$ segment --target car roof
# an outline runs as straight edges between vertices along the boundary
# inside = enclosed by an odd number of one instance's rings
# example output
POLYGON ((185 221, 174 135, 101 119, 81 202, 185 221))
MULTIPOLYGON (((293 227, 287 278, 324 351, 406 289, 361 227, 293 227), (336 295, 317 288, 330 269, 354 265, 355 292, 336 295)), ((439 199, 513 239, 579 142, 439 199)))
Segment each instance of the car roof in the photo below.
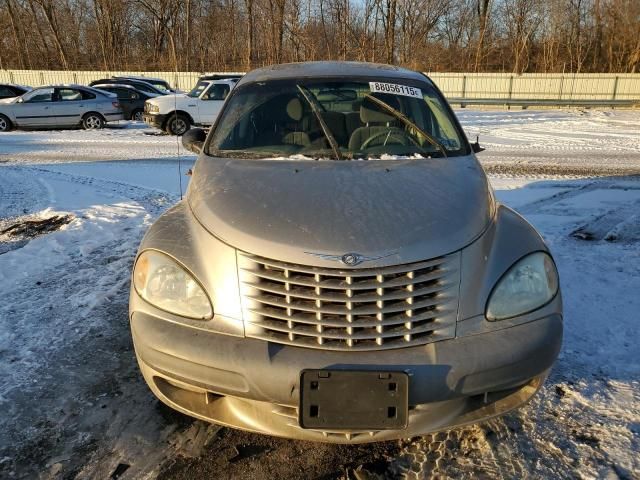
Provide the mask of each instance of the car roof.
POLYGON ((93 85, 93 88, 98 88, 98 89, 103 87, 120 88, 129 89, 134 91, 138 90, 134 87, 130 85, 118 83, 100 83, 98 84, 93 85))
POLYGON ((363 62, 341 61, 316 61, 312 62, 292 63, 274 65, 257 69, 246 74, 237 86, 245 85, 251 83, 272 80, 304 78, 341 77, 365 77, 373 80, 377 78, 411 80, 432 83, 423 73, 391 65, 363 62))
POLYGON ((92 87, 78 84, 69 83, 65 84, 56 84, 44 85, 36 87, 33 88, 35 89, 48 88, 75 88, 88 90, 92 90, 94 88, 92 87))
POLYGON ((198 80, 211 80, 209 81, 218 80, 228 80, 237 81, 245 75, 241 73, 230 73, 226 74, 214 73, 207 73, 200 76, 198 80))
POLYGON ((108 83, 129 82, 136 84, 143 84, 157 90, 151 83, 142 79, 127 77, 111 77, 109 78, 105 78, 97 80, 90 82, 95 84, 100 83, 104 84, 108 83))
POLYGON ((147 81, 153 81, 167 84, 169 83, 165 80, 160 78, 154 77, 150 77, 131 75, 113 75, 112 78, 118 79, 129 79, 147 81))
POLYGON ((0 85, 11 87, 16 87, 27 90, 31 90, 32 88, 32 87, 25 85, 18 84, 12 83, 6 83, 2 82, 0 85))

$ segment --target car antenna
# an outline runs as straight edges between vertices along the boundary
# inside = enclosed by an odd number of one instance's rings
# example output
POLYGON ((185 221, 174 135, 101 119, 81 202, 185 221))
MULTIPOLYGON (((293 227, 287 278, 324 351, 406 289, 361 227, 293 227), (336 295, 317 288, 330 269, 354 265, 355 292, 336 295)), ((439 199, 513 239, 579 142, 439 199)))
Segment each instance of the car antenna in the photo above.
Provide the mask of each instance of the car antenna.
MULTIPOLYGON (((178 134, 176 135, 177 149, 178 171, 179 184, 180 194, 180 199, 182 202, 183 198, 182 180, 181 167, 180 142, 178 134)), ((177 122, 177 79, 178 75, 177 68, 177 62, 175 68, 175 75, 174 79, 176 80, 176 87, 174 87, 173 95, 174 97, 174 122, 177 122)))

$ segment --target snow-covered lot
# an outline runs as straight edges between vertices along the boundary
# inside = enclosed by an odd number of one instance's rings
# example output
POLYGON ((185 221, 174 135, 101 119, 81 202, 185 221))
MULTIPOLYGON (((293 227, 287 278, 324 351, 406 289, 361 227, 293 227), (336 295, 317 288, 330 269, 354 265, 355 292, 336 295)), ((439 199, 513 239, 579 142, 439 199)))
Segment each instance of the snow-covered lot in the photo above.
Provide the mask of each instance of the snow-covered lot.
POLYGON ((557 478, 640 478, 640 111, 544 111, 459 110, 459 116, 470 138, 478 134, 487 151, 480 155, 500 200, 521 212, 545 237, 559 266, 565 305, 565 333, 563 350, 542 392, 526 408, 484 424, 399 442, 354 447, 306 444, 223 429, 177 414, 157 403, 139 375, 128 331, 127 309, 130 268, 141 235, 157 216, 180 198, 180 177, 184 191, 194 157, 180 150, 175 137, 159 136, 136 123, 100 131, 13 132, 0 135, 0 412, 0 478, 361 478, 402 477, 557 478))

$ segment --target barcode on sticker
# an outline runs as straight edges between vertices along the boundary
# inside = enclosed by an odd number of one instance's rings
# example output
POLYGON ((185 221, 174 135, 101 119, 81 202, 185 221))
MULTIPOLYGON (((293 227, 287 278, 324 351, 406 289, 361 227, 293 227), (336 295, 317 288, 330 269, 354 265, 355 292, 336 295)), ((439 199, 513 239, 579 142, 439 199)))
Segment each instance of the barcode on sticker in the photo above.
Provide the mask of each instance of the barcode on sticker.
POLYGON ((422 98, 422 93, 420 88, 407 86, 405 85, 388 83, 376 82, 370 82, 370 88, 371 92, 378 93, 384 93, 407 96, 417 98, 422 98))

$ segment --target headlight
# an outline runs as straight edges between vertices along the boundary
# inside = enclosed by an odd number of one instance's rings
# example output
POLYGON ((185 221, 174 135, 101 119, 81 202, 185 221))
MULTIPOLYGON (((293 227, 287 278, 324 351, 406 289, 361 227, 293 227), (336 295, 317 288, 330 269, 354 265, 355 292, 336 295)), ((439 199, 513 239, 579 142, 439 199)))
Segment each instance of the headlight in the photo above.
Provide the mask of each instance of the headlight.
POLYGON ((196 280, 184 267, 167 255, 153 250, 146 250, 138 258, 135 264, 133 278, 134 286, 138 294, 145 300, 158 308, 174 314, 195 319, 207 319, 212 317, 213 311, 211 304, 204 290, 196 280))
POLYGON ((494 288, 487 303, 486 314, 487 319, 491 321, 506 319, 530 312, 544 306, 556 295, 558 288, 558 274, 554 263, 550 256, 543 252, 536 252, 525 257, 517 262, 503 275, 494 288))

